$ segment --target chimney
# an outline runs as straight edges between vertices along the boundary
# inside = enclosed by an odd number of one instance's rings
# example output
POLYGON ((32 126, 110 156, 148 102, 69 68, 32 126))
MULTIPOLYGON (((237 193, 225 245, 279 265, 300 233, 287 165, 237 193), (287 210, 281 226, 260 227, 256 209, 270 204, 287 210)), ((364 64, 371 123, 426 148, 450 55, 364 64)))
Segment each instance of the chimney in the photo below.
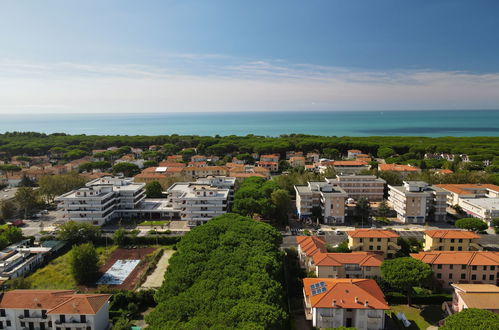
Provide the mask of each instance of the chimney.
POLYGON ((358 303, 358 297, 356 295, 355 299, 355 303, 358 303))
POLYGON ((368 307, 368 301, 366 300, 364 304, 365 307, 368 307))
POLYGON ((334 298, 332 306, 335 307, 336 307, 336 301, 334 298))

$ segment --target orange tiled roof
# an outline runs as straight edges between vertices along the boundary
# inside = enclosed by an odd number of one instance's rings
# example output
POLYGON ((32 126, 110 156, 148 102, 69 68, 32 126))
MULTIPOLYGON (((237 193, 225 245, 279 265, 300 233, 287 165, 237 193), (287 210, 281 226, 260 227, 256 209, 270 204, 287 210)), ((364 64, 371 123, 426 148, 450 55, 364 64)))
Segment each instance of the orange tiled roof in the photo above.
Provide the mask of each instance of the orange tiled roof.
POLYGON ((389 307, 385 299, 382 291, 374 280, 370 279, 343 279, 321 278, 304 278, 303 281, 305 294, 310 301, 312 308, 322 308, 377 309, 387 310, 389 307), (316 283, 324 282, 326 290, 325 292, 313 295, 311 285, 316 283))
POLYGON ((360 153, 361 155, 362 151, 361 150, 355 149, 351 149, 346 152, 353 153, 360 153))
POLYGON ((28 309, 47 310, 49 314, 96 314, 105 303, 110 299, 111 295, 107 294, 75 294, 75 292, 70 290, 13 290, 3 293, 0 299, 0 308, 5 309, 9 308, 16 309, 28 309))
POLYGON ((315 236, 297 236, 296 238, 297 242, 300 247, 301 250, 308 256, 312 256, 317 253, 326 253, 327 251, 326 244, 325 240, 319 237, 315 236))
POLYGON ((477 234, 469 231, 459 230, 428 230, 424 232, 426 233, 425 234, 433 238, 462 239, 473 239, 480 238, 480 235, 477 234))
POLYGON ((451 174, 455 172, 449 169, 439 169, 435 171, 438 173, 443 174, 451 174))
POLYGON ((184 163, 176 162, 166 161, 162 161, 164 162, 160 162, 159 165, 161 167, 184 167, 187 165, 184 163))
POLYGON ((410 256, 414 258, 422 261, 428 264, 456 264, 479 265, 490 265, 499 266, 499 252, 485 251, 477 251, 473 252, 469 251, 429 251, 427 252, 420 252, 416 254, 410 254, 410 256))
POLYGON ((485 190, 488 189, 499 192, 499 186, 491 184, 437 184, 436 186, 459 195, 468 195, 473 194, 475 193, 471 190, 477 190, 481 189, 485 190))
POLYGON ((379 170, 382 171, 390 171, 409 172, 413 172, 421 170, 417 167, 408 165, 394 164, 379 164, 379 170))
POLYGON ((367 162, 363 161, 359 161, 355 160, 357 161, 333 161, 332 164, 334 166, 363 166, 367 165, 367 162))
POLYGON ((313 261, 316 266, 340 266, 346 264, 357 264, 363 266, 368 266, 379 267, 383 261, 383 257, 377 254, 366 252, 353 252, 351 253, 316 253, 313 257, 313 261))
POLYGON ((278 162, 268 161, 259 161, 258 160, 257 165, 278 165, 278 162))
POLYGON ((348 236, 362 238, 397 238, 401 236, 395 232, 390 230, 376 229, 359 229, 351 231, 347 231, 348 236))

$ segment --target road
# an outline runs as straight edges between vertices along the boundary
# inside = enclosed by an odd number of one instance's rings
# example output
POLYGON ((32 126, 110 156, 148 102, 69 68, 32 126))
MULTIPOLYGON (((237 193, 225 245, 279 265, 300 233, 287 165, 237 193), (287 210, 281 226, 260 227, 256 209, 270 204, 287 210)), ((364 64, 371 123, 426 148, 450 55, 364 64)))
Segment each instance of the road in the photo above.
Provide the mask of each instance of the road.
POLYGON ((2 190, 0 190, 0 201, 7 200, 14 198, 18 188, 6 188, 2 190))

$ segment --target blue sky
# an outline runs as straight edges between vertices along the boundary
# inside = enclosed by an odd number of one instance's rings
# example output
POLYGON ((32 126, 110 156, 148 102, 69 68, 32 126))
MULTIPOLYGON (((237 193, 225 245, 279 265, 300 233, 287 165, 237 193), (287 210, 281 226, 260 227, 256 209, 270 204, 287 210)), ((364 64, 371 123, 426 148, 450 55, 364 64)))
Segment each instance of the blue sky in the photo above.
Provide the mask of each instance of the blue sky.
POLYGON ((215 0, 205 1, 0 1, 0 112, 104 112, 213 111, 435 109, 499 109, 499 66, 499 1, 422 0, 418 1, 390 0, 258 1, 215 0))

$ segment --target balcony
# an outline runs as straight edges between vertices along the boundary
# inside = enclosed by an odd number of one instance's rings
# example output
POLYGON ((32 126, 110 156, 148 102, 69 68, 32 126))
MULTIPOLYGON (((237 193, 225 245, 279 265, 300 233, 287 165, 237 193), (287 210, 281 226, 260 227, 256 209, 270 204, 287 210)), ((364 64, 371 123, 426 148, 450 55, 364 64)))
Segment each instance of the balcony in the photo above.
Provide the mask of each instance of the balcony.
POLYGON ((46 315, 45 316, 39 315, 32 315, 28 316, 20 315, 18 317, 21 321, 28 322, 43 322, 48 321, 48 319, 46 315))
POLYGON ((90 326, 90 323, 87 321, 83 322, 79 321, 66 321, 56 320, 54 323, 58 326, 56 327, 69 328, 77 328, 75 327, 81 328, 85 327, 90 326))

